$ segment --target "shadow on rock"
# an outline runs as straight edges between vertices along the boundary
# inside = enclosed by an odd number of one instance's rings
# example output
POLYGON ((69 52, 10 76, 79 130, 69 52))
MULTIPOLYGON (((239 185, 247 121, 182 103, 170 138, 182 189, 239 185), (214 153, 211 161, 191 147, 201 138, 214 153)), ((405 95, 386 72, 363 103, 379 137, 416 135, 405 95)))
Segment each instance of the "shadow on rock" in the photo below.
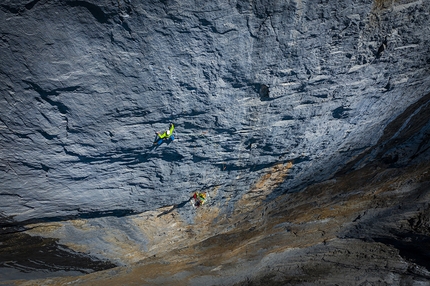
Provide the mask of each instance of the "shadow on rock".
MULTIPOLYGON (((49 238, 44 238, 36 236, 31 236, 22 232, 22 226, 14 226, 15 232, 12 232, 10 227, 8 233, 0 233, 0 268, 11 268, 16 269, 21 273, 17 279, 36 277, 38 276, 32 273, 43 271, 45 276, 57 276, 59 271, 87 273, 109 269, 118 266, 108 261, 103 261, 91 256, 75 252, 64 245, 58 244, 57 239, 49 238)), ((0 221, 2 225, 6 224, 13 225, 13 219, 0 215, 0 221)))

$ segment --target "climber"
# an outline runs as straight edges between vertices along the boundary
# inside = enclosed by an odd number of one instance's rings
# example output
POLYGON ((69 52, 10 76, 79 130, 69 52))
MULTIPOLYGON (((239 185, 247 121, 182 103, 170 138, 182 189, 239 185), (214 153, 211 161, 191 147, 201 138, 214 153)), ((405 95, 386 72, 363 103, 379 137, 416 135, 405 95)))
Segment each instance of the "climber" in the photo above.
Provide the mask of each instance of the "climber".
POLYGON ((173 132, 175 128, 173 123, 170 123, 169 128, 169 129, 162 133, 158 132, 156 132, 156 136, 157 135, 154 141, 154 145, 161 145, 165 140, 169 140, 173 141, 174 139, 174 137, 173 132))
POLYGON ((196 207, 198 207, 202 205, 206 202, 206 193, 195 192, 193 195, 193 205, 196 207))

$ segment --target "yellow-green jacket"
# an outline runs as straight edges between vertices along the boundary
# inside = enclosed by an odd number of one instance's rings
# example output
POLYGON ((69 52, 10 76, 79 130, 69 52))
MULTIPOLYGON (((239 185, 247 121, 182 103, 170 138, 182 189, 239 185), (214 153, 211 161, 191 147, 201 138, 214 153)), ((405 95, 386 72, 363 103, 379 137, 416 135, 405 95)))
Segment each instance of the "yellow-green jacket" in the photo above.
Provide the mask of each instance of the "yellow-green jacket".
POLYGON ((169 130, 166 131, 162 133, 158 133, 159 138, 162 139, 167 139, 171 137, 173 133, 174 129, 174 125, 172 124, 170 124, 170 126, 169 130))

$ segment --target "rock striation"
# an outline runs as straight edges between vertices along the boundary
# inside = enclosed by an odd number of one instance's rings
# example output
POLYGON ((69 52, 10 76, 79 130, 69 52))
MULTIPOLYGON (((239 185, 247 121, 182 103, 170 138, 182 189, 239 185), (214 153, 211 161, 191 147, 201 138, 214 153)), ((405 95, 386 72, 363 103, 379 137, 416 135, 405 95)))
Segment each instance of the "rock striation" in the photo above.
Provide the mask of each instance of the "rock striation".
POLYGON ((325 277, 326 270, 355 269, 349 280, 363 275, 369 251, 377 251, 376 265, 364 279, 373 282, 382 272, 381 281, 397 283, 429 280, 428 251, 412 242, 428 245, 428 178, 430 138, 430 2, 408 0, 290 1, 223 1, 173 0, 151 1, 4 0, 0 5, 0 135, 0 207, 3 246, 32 238, 34 249, 44 248, 39 244, 53 245, 74 257, 69 267, 47 256, 41 263, 33 263, 34 257, 0 259, 0 280, 42 278, 46 276, 73 275, 122 266, 85 280, 119 277, 118 285, 132 280, 125 269, 132 266, 145 272, 147 284, 173 282, 161 274, 162 265, 170 263, 173 278, 188 285, 204 283, 189 265, 203 265, 199 271, 215 284, 265 285, 266 281, 341 283, 342 276, 325 277), (175 141, 153 146, 155 132, 165 130, 171 121, 175 124, 175 141), (188 202, 195 191, 207 191, 210 201, 204 208, 196 209, 188 202), (228 272, 225 279, 218 277, 227 264, 235 265, 238 274, 228 272), (27 274, 5 276, 10 268, 25 270, 27 274), (326 268, 318 268, 315 263, 321 255, 326 268), (299 272, 292 271, 292 261, 303 266, 299 272), (216 253, 222 253, 214 262, 209 262, 216 253), (280 239, 272 248, 273 237, 280 239), (40 274, 46 268, 54 272, 40 274), (252 273, 256 264, 260 270, 252 273))

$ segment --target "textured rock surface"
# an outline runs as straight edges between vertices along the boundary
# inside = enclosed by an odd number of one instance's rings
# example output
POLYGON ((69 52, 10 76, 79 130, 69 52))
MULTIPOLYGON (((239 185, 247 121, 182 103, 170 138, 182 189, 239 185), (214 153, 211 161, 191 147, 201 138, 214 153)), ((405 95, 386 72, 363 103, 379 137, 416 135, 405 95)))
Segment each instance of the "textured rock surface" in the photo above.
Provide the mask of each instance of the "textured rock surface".
MULTIPOLYGON (((4 219, 2 232, 44 237, 69 252, 79 252, 92 261, 84 272, 117 265, 129 265, 151 256, 174 252, 190 248, 199 253, 206 247, 203 241, 213 238, 215 245, 223 245, 216 235, 225 235, 239 248, 237 255, 247 261, 241 264, 225 255, 205 275, 218 275, 224 263, 236 263, 244 272, 227 281, 212 279, 218 283, 241 283, 249 277, 262 284, 266 278, 264 270, 250 276, 253 260, 267 259, 269 278, 273 278, 271 255, 286 259, 291 254, 282 254, 289 248, 298 248, 293 256, 304 264, 309 262, 304 254, 344 249, 351 240, 357 254, 394 245, 400 254, 389 255, 393 262, 384 281, 390 284, 391 273, 407 273, 411 263, 403 252, 410 249, 408 239, 428 244, 427 205, 429 145, 430 40, 429 1, 269 1, 56 1, 52 0, 12 1, 0 2, 0 81, 0 135, 0 210, 4 219), (309 206, 297 214, 306 217, 296 226, 304 232, 314 219, 316 224, 303 244, 296 245, 288 230, 278 249, 269 247, 271 230, 269 210, 279 208, 287 211, 301 202, 309 206), (153 148, 154 132, 164 130, 170 121, 176 123, 175 142, 153 148), (188 202, 193 191, 206 190, 211 198, 207 208, 196 211, 188 202), (341 209, 346 203, 344 219, 339 213, 329 220, 311 207, 317 207, 320 199, 329 210, 330 200, 341 209), (340 179, 353 182, 344 192, 341 185, 334 185, 335 195, 327 189, 304 192, 325 181, 340 179), (384 192, 394 190, 383 207, 374 207, 371 194, 384 192), (257 255, 250 258, 239 245, 246 240, 261 241, 260 245, 250 247, 257 255), (422 201, 417 209, 412 209, 413 196, 418 192, 422 201), (413 237, 407 237, 403 220, 408 221, 413 237), (382 213, 395 207, 400 210, 392 216, 382 213), (242 233, 247 229, 261 230, 258 235, 242 233), (362 240, 375 241, 361 250, 362 240), (402 209, 402 198, 411 205, 402 209), (327 250, 320 250, 324 241, 329 244, 327 250), (373 225, 382 220, 384 227, 373 225)), ((285 229, 294 228, 293 218, 280 211, 275 220, 287 224, 285 229)), ((410 275, 428 280, 427 264, 416 262, 423 267, 410 275)), ((364 259, 357 261, 357 278, 367 268, 359 268, 364 259)), ((1 261, 4 267, 19 265, 1 261)), ((304 271, 291 274, 302 276, 310 272, 304 271)), ((335 261, 345 256, 334 253, 335 261)), ((189 268, 176 268, 191 273, 189 268)), ((280 237, 284 232, 273 230, 280 237)), ((218 251, 231 251, 221 247, 218 251)))

